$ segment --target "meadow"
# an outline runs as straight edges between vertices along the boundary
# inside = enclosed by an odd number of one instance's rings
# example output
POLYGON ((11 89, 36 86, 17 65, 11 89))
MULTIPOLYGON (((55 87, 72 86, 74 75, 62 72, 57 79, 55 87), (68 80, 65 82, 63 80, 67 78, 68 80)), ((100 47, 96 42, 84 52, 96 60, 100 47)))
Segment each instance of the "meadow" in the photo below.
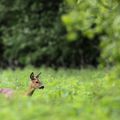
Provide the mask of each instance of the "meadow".
POLYGON ((44 68, 46 67, 38 68, 28 67, 21 70, 22 69, 17 69, 14 71, 10 69, 0 71, 0 88, 11 88, 15 90, 15 94, 13 98, 11 99, 7 99, 2 95, 0 95, 0 119, 5 120, 40 120, 38 119, 45 120, 118 120, 120 116, 120 103, 119 90, 115 87, 111 88, 113 89, 108 88, 107 82, 104 80, 106 73, 107 75, 107 70, 93 69, 84 69, 80 70, 70 69, 66 69, 60 68, 56 71, 50 68, 44 68), (45 87, 43 90, 36 90, 32 97, 27 97, 23 95, 26 91, 28 87, 29 81, 30 81, 29 76, 32 71, 34 71, 37 75, 38 71, 42 73, 40 77, 40 78, 43 83, 45 87), (118 93, 113 92, 116 90, 118 93))

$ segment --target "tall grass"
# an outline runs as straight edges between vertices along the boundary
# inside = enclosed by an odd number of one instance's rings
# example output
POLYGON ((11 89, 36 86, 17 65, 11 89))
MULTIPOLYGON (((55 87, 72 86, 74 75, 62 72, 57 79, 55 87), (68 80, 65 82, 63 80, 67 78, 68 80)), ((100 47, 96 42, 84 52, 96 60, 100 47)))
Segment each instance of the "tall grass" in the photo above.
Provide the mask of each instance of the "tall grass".
POLYGON ((10 70, 12 69, 5 70, 1 70, 0 75, 0 88, 7 87, 14 89, 15 91, 14 97, 11 98, 13 99, 7 99, 2 95, 0 95, 0 119, 5 120, 37 120, 41 119, 46 120, 98 120, 118 120, 119 118, 120 108, 119 106, 120 104, 119 100, 120 100, 119 96, 114 97, 113 95, 109 95, 107 90, 106 89, 105 84, 104 77, 106 73, 105 70, 88 69, 82 70, 66 69, 62 69, 62 68, 57 71, 54 70, 50 68, 43 68, 37 69, 32 67, 28 67, 22 70, 18 69, 14 71, 10 70), (28 97, 24 96, 24 94, 28 87, 29 81, 30 81, 29 76, 32 71, 36 73, 40 72, 41 71, 42 73, 40 77, 41 81, 44 83, 45 89, 43 90, 36 90, 33 96, 32 97, 28 97))

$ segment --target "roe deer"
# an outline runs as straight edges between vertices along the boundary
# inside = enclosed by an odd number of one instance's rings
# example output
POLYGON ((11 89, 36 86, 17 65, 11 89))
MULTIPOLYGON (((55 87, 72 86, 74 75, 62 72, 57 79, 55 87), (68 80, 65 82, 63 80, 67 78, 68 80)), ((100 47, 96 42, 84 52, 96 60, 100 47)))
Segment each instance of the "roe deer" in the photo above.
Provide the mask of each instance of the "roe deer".
MULTIPOLYGON (((39 74, 35 76, 33 72, 30 74, 31 83, 30 81, 30 83, 28 91, 24 94, 27 96, 32 96, 35 90, 38 89, 43 89, 44 87, 44 86, 40 80, 39 79, 39 75, 42 73, 39 73, 39 74)), ((0 93, 5 95, 7 97, 11 97, 13 95, 14 91, 13 89, 7 88, 0 88, 0 93)))

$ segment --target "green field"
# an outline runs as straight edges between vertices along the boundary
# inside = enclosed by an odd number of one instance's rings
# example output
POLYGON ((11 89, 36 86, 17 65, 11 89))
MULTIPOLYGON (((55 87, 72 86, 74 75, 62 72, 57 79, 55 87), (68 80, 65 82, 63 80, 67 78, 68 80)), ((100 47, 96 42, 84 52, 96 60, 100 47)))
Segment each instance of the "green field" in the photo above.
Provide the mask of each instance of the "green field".
POLYGON ((119 90, 115 86, 111 88, 109 86, 109 89, 107 83, 104 79, 105 75, 107 74, 106 70, 86 69, 81 70, 67 69, 62 69, 62 68, 57 71, 54 70, 50 68, 44 68, 36 69, 32 67, 28 67, 22 70, 18 69, 14 71, 10 70, 11 69, 5 70, 1 70, 0 73, 0 87, 2 88, 6 87, 8 88, 12 88, 16 91, 15 94, 13 98, 8 100, 2 95, 0 95, 0 119, 3 120, 58 120, 118 120, 120 116, 120 103, 119 90), (35 73, 42 72, 41 77, 41 79, 44 84, 45 88, 44 90, 36 90, 33 96, 31 97, 26 97, 22 94, 24 94, 28 87, 29 79, 29 75, 33 70, 35 73))

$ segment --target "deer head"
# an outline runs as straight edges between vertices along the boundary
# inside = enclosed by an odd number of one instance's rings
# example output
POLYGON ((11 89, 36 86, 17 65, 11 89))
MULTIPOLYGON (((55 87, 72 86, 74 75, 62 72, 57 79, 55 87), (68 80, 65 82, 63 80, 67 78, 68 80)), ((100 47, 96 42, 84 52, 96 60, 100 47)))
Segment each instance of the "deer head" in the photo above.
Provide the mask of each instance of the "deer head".
MULTIPOLYGON (((35 76, 33 72, 30 74, 30 78, 31 80, 30 85, 28 91, 26 91, 25 95, 30 96, 32 96, 35 90, 38 89, 43 89, 44 87, 44 86, 40 80, 39 77, 41 73, 39 73, 39 74, 35 76)), ((13 94, 13 90, 12 89, 4 88, 0 88, 0 93, 4 94, 6 97, 11 97, 13 94)))
POLYGON ((44 86, 40 80, 39 77, 41 73, 39 73, 39 74, 35 76, 33 72, 30 74, 30 76, 31 82, 30 87, 34 89, 43 89, 44 87, 44 86))

